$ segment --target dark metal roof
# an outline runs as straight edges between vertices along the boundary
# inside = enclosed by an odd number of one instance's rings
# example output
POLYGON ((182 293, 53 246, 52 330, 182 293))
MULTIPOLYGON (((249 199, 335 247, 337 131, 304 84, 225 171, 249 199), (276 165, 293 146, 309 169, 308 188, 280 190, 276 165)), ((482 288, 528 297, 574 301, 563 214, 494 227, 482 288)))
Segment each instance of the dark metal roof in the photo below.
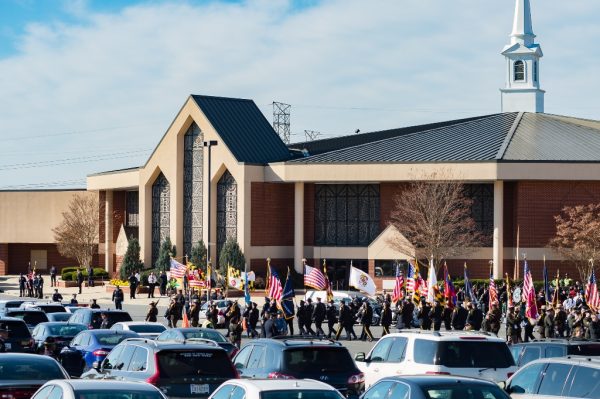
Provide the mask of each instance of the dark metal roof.
POLYGON ((239 162, 255 164, 266 164, 270 162, 277 162, 290 159, 290 154, 288 149, 262 113, 252 100, 198 95, 192 95, 192 97, 234 156, 239 162))
POLYGON ((440 127, 431 129, 429 125, 413 128, 415 132, 337 150, 321 154, 290 161, 292 163, 384 163, 425 162, 486 161, 495 160, 507 137, 512 128, 518 112, 491 115, 464 121, 451 121, 440 127))
POLYGON ((485 118, 487 116, 479 116, 469 118, 439 122, 421 125, 359 134, 355 134, 339 137, 335 137, 305 142, 295 143, 288 145, 288 148, 295 150, 306 150, 311 156, 350 147, 404 135, 448 126, 473 120, 485 118))
POLYGON ((545 114, 524 113, 502 157, 503 160, 512 161, 537 161, 580 162, 600 162, 600 122, 582 119, 545 114))

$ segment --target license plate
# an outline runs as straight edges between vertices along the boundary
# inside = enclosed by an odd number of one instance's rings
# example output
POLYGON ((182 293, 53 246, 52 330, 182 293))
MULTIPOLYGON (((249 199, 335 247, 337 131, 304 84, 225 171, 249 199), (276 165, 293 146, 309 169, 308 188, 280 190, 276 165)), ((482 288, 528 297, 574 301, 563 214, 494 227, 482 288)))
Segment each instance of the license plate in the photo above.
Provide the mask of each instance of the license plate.
POLYGON ((208 394, 210 390, 210 388, 208 384, 191 384, 190 386, 191 394, 208 394))

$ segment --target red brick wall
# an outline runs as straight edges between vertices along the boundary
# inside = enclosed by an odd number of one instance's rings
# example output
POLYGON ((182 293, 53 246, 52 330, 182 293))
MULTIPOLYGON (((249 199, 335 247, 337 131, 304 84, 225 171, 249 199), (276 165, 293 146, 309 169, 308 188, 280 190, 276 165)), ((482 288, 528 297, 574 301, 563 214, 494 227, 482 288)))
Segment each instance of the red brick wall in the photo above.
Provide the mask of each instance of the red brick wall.
POLYGON ((251 246, 290 246, 294 244, 294 184, 251 182, 251 246))
MULTIPOLYGON (((76 260, 64 257, 60 255, 55 244, 8 244, 8 274, 18 274, 22 272, 27 272, 31 250, 47 250, 47 265, 48 269, 54 264, 59 270, 63 267, 76 266, 77 262, 76 260)), ((96 255, 93 260, 93 266, 98 266, 98 256, 96 255)))
POLYGON ((380 227, 382 231, 388 226, 390 219, 391 214, 394 209, 396 204, 395 199, 397 195, 399 195, 406 186, 406 184, 402 183, 380 183, 380 227))
POLYGON ((120 229, 123 224, 125 220, 126 214, 126 191, 115 191, 113 194, 113 243, 116 243, 120 229))
POLYGON ((305 183, 304 188, 304 246, 314 246, 314 236, 315 198, 315 185, 311 183, 305 183))
MULTIPOLYGON (((271 267, 278 273, 283 285, 283 283, 287 275, 287 271, 288 265, 292 270, 294 259, 271 259, 271 267)), ((267 272, 267 264, 266 259, 250 259, 250 269, 255 272, 256 277, 266 278, 267 272)))
POLYGON ((99 200, 98 198, 99 204, 99 243, 101 244, 105 243, 105 207, 106 195, 106 191, 99 191, 99 200))
POLYGON ((8 244, 4 243, 0 243, 0 275, 4 275, 8 274, 8 244))

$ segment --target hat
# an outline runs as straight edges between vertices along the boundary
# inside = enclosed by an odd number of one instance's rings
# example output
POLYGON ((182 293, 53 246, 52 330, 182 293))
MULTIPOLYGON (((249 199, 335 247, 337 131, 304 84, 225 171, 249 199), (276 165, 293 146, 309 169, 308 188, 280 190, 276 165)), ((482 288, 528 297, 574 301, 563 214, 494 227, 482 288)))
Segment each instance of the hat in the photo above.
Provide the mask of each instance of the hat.
POLYGON ((308 297, 307 302, 312 302, 312 300, 313 299, 309 298, 308 297))

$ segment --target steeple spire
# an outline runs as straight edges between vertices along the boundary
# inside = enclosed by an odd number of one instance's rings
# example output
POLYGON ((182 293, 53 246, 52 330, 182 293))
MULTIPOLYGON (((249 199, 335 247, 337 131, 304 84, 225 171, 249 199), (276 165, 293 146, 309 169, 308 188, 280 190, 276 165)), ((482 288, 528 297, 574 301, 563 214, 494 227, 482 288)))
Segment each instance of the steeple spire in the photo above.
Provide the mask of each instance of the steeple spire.
POLYGON ((535 42, 535 34, 533 33, 531 13, 530 0, 516 0, 515 12, 512 31, 510 37, 510 44, 506 45, 502 52, 506 60, 506 86, 501 90, 502 96, 502 112, 544 112, 544 92, 540 86, 540 60, 543 55, 540 45, 535 42))
POLYGON ((512 33, 511 34, 511 44, 515 44, 519 43, 529 47, 534 41, 535 35, 533 32, 531 14, 530 0, 517 0, 516 2, 512 33))

